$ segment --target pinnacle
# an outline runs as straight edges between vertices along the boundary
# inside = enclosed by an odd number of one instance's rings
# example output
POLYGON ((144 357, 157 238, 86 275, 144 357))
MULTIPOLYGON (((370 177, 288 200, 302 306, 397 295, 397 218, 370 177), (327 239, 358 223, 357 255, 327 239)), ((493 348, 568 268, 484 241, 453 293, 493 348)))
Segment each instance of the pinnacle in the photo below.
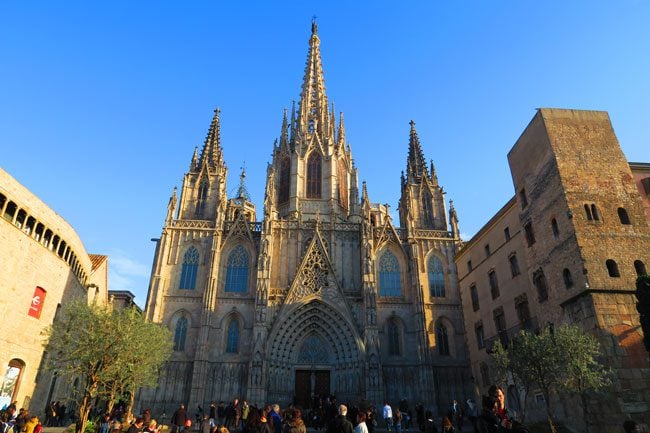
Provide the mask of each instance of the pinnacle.
POLYGON ((417 132, 415 128, 415 123, 412 119, 409 123, 410 125, 410 129, 409 148, 407 162, 407 178, 410 180, 419 180, 424 176, 428 176, 427 168, 417 132))
POLYGON ((214 111, 214 115, 207 135, 205 141, 200 157, 199 165, 207 164, 214 168, 221 163, 221 159, 220 128, 220 109, 216 108, 214 111))

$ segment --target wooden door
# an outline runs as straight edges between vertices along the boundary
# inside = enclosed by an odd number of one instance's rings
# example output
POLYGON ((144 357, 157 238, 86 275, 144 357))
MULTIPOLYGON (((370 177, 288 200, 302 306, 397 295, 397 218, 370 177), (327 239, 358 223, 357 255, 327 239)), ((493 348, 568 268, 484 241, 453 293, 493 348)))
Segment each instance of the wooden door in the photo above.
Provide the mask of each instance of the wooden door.
POLYGON ((310 405, 311 393, 311 372, 308 370, 296 370, 295 383, 295 403, 302 408, 308 408, 310 405))

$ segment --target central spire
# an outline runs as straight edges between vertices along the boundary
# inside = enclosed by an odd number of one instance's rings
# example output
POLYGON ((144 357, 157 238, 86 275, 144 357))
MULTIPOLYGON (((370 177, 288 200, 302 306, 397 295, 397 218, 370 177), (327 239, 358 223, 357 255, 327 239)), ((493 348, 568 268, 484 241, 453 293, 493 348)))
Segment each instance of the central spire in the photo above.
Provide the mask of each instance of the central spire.
POLYGON ((299 118, 298 120, 300 128, 304 133, 313 134, 319 134, 326 133, 329 123, 328 103, 325 88, 320 49, 320 40, 317 33, 318 27, 314 17, 311 28, 312 32, 309 43, 309 50, 306 64, 299 109, 299 118))

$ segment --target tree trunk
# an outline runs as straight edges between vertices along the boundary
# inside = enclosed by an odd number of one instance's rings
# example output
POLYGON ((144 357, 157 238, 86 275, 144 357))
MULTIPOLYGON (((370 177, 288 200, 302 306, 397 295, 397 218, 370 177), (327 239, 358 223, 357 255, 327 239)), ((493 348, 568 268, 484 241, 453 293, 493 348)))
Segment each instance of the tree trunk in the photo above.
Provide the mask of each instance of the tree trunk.
POLYGON ((79 407, 78 419, 75 425, 76 431, 78 433, 84 433, 91 408, 92 404, 91 400, 92 398, 92 392, 96 387, 96 383, 86 387, 86 389, 83 398, 79 407))
POLYGON ((547 417, 547 420, 550 431, 550 433, 557 433, 557 431, 553 421, 550 403, 550 396, 548 391, 543 391, 544 396, 545 400, 545 404, 547 417))
POLYGON ((135 393, 133 391, 129 391, 129 402, 126 413, 126 420, 131 420, 132 418, 132 412, 134 404, 135 393))
POLYGON ((585 392, 581 392, 580 395, 583 412, 584 419, 585 425, 585 432, 587 433, 591 432, 590 431, 589 412, 587 398, 585 392))
POLYGON ((112 388, 108 398, 107 405, 107 413, 110 414, 112 413, 115 403, 115 390, 113 389, 112 388))

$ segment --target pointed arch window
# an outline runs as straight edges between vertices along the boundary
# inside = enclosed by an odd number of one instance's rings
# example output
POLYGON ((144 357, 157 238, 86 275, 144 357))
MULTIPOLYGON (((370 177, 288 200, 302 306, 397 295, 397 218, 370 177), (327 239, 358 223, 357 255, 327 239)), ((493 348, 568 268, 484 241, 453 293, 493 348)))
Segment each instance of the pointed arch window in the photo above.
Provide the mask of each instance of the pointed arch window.
POLYGON ((173 351, 185 351, 185 344, 187 333, 188 321, 186 317, 180 317, 177 322, 174 334, 174 344, 173 351))
POLYGON ((226 273, 225 292, 243 293, 248 290, 249 258, 249 255, 245 248, 241 245, 236 246, 228 256, 226 273))
POLYGON ((321 155, 317 152, 312 152, 308 159, 307 168, 307 198, 321 198, 322 176, 322 160, 321 155))
POLYGON ((239 347, 238 345, 239 341, 239 322, 234 318, 230 321, 227 332, 227 336, 226 353, 239 353, 239 347))
POLYGON ((196 283, 197 269, 198 271, 199 255, 198 250, 192 246, 185 253, 180 282, 179 289, 184 290, 191 290, 195 289, 196 283))
POLYGON ((643 261, 639 260, 634 260, 634 265, 637 276, 640 276, 647 275, 647 272, 646 267, 643 261))
POLYGON ((290 178, 291 164, 289 156, 282 159, 280 167, 279 190, 278 198, 280 203, 284 203, 288 201, 289 197, 290 189, 290 178))
POLYGON ((423 222, 424 226, 429 228, 433 227, 434 223, 432 203, 431 193, 427 190, 425 190, 422 197, 422 202, 423 222))
POLYGON ((347 172, 345 162, 342 158, 338 164, 338 175, 339 197, 339 201, 341 205, 344 209, 348 209, 348 197, 347 176, 347 172))
POLYGON ((395 320, 389 320, 387 324, 388 347, 389 355, 397 356, 401 355, 400 344, 400 331, 399 326, 395 320))
POLYGON ((394 297, 401 296, 401 277, 399 263, 395 255, 390 251, 385 251, 382 255, 379 262, 379 280, 380 290, 379 292, 380 296, 394 297))
POLYGON ((436 344, 438 348, 439 355, 446 356, 450 355, 448 335, 446 326, 442 323, 438 323, 436 327, 436 344))
POLYGON ((445 297, 445 287, 444 270, 442 262, 437 256, 433 255, 432 254, 428 262, 428 274, 430 293, 430 297, 445 297))
POLYGON ((195 216, 201 216, 205 209, 209 187, 208 181, 204 179, 200 184, 197 197, 197 203, 195 211, 195 216))

